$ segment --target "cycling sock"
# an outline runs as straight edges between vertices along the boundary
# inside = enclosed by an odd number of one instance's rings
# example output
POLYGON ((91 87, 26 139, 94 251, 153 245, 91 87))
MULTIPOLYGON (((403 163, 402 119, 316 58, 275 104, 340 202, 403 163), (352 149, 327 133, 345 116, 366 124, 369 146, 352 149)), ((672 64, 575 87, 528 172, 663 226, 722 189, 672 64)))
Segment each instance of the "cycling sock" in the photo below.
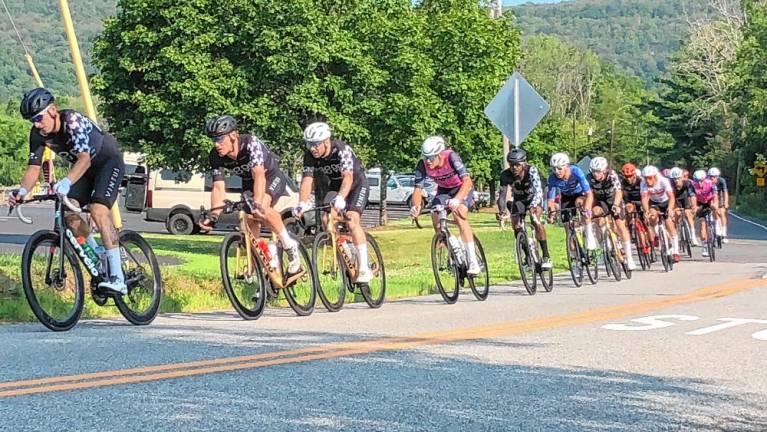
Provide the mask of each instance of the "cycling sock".
POLYGON ((286 228, 282 228, 284 229, 279 233, 279 237, 281 241, 282 245, 285 249, 292 249, 296 247, 297 246, 297 242, 290 236, 288 231, 286 228))
POLYGON ((119 280, 124 282, 124 276, 121 265, 121 258, 119 248, 115 248, 106 250, 106 254, 109 265, 109 271, 111 276, 115 276, 119 280))
POLYGON ((92 233, 87 236, 86 241, 89 246, 95 251, 99 246, 98 242, 96 241, 95 237, 92 233))
POLYGON ((468 254, 469 262, 472 263, 476 263, 477 261, 475 245, 475 243, 472 239, 472 241, 468 242, 465 243, 466 250, 468 254))
POLYGON ((678 236, 672 236, 672 253, 675 254, 679 254, 679 240, 678 236))
POLYGON ((359 268, 360 270, 364 269, 369 270, 368 255, 368 244, 359 244, 361 245, 356 245, 358 258, 359 268))
POLYGON ((547 240, 540 240, 538 241, 541 247, 543 254, 544 257, 546 258, 550 258, 549 253, 548 247, 547 240))
POLYGON ((627 261, 629 263, 633 262, 633 257, 631 247, 631 241, 624 241, 623 244, 623 252, 626 257, 627 261))

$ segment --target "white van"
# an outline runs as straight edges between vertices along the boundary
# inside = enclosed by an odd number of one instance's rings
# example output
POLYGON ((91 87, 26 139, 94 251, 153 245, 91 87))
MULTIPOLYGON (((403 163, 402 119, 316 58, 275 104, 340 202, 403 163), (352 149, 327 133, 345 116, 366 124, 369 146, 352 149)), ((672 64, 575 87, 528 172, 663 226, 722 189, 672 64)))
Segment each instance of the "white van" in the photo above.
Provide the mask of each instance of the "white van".
MULTIPOLYGON (((414 174, 397 174, 390 170, 387 182, 386 199, 387 204, 398 204, 410 207, 412 202, 411 198, 414 191, 414 174)), ((367 181, 370 188, 369 195, 369 202, 373 204, 380 204, 380 192, 381 168, 372 168, 366 172, 367 181)), ((428 203, 433 197, 435 183, 427 178, 425 187, 422 192, 423 198, 428 203)))
MULTIPOLYGON (((148 170, 142 154, 125 152, 124 159, 126 167, 125 182, 125 210, 129 212, 144 213, 144 220, 164 223, 168 231, 173 234, 195 234, 199 232, 198 222, 201 207, 210 208, 212 182, 211 178, 201 173, 152 168, 148 170)), ((300 234, 291 212, 298 200, 298 193, 296 185, 288 179, 287 191, 288 195, 280 198, 274 206, 293 233, 300 234)), ((226 198, 238 202, 241 198, 242 186, 240 177, 230 175, 226 180, 226 198)), ((216 226, 216 230, 233 230, 239 226, 237 214, 223 215, 216 226)))

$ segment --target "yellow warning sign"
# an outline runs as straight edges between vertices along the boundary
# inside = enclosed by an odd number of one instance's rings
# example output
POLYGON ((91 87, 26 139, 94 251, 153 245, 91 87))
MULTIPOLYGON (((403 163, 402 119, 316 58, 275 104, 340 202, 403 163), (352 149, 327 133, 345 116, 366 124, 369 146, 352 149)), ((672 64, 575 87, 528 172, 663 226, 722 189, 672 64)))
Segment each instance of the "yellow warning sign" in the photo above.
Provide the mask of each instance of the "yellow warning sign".
MULTIPOLYGON (((758 177, 763 178, 767 175, 767 163, 765 162, 755 162, 752 172, 758 177)), ((761 186, 764 186, 764 182, 763 180, 761 186)), ((759 185, 758 182, 757 185, 759 185)))
POLYGON ((764 187, 765 185, 765 178, 761 177, 756 179, 756 186, 760 187, 764 187))

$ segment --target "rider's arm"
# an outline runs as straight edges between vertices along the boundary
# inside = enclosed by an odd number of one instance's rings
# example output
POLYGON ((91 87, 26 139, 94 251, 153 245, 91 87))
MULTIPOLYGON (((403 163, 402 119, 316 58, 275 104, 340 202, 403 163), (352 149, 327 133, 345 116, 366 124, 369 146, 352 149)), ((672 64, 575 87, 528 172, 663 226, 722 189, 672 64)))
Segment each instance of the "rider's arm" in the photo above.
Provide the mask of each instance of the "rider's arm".
POLYGON ((645 191, 641 191, 641 198, 642 208, 644 212, 645 216, 649 214, 650 207, 649 203, 650 199, 649 196, 649 192, 645 191))
POLYGON ((305 151, 304 156, 302 178, 299 189, 299 203, 303 203, 308 202, 313 189, 314 171, 316 164, 315 160, 308 151, 305 151))
POLYGON ((529 174, 533 188, 534 195, 531 203, 531 207, 543 207, 543 188, 540 177, 538 171, 536 167, 531 165, 529 170, 529 174))
POLYGON ((256 166, 251 169, 251 171, 253 178, 253 195, 255 203, 261 203, 265 194, 266 184, 266 179, 265 170, 262 164, 261 166, 256 166))
POLYGON ((449 157, 447 162, 448 162, 456 173, 461 178, 462 182, 461 187, 454 198, 462 202, 466 199, 473 186, 473 183, 469 174, 459 155, 453 151, 449 157))
POLYGON ((455 198, 462 202, 463 202, 471 191, 473 186, 473 183, 469 175, 462 177, 462 185, 455 197, 455 198))
POLYGON ((82 152, 77 155, 77 160, 67 175, 72 184, 76 183, 84 174, 91 166, 91 158, 89 152, 82 152))
MULTIPOLYGON (((222 180, 214 180, 212 184, 211 195, 211 208, 214 208, 223 206, 224 200, 226 195, 225 186, 225 182, 222 178, 222 180)), ((222 213, 222 209, 211 210, 211 214, 219 215, 222 213)))
POLYGON ((342 181, 337 195, 345 199, 347 198, 351 190, 351 188, 354 182, 354 166, 353 161, 354 155, 350 147, 346 146, 339 149, 339 156, 341 160, 341 171, 342 181))
POLYGON ((497 202, 497 208, 498 206, 499 213, 504 213, 506 211, 507 197, 509 187, 508 185, 504 185, 502 184, 499 194, 497 202))
POLYGON ((610 178, 612 182, 615 194, 614 195, 614 205, 621 205, 623 198, 623 194, 622 187, 620 179, 616 173, 613 170, 610 174, 610 178))
POLYGON ((27 169, 19 185, 26 190, 29 191, 33 188, 37 181, 41 168, 39 165, 28 165, 27 169))
POLYGON ((351 189, 354 180, 352 171, 346 171, 342 173, 342 180, 341 185, 338 192, 338 196, 340 196, 345 199, 347 198, 351 189))
POLYGON ((426 177, 425 165, 423 160, 420 160, 417 164, 414 173, 414 191, 412 195, 412 206, 420 209, 422 205, 422 201, 423 195, 422 190, 426 177))
POLYGON ((585 202, 584 206, 586 207, 583 209, 590 213, 591 209, 593 208, 594 202, 594 195, 593 193, 590 189, 586 194, 585 202))
POLYGON ((672 190, 668 190, 667 189, 666 194, 669 200, 668 210, 667 211, 668 215, 673 215, 676 207, 676 196, 674 191, 672 190))
POLYGON ((556 185, 556 179, 555 174, 551 173, 548 179, 548 187, 547 202, 550 214, 556 209, 556 202, 555 200, 558 193, 558 189, 556 185))
POLYGON ((725 208, 729 208, 729 194, 727 186, 726 181, 723 177, 722 179, 722 186, 724 202, 724 206, 725 208))

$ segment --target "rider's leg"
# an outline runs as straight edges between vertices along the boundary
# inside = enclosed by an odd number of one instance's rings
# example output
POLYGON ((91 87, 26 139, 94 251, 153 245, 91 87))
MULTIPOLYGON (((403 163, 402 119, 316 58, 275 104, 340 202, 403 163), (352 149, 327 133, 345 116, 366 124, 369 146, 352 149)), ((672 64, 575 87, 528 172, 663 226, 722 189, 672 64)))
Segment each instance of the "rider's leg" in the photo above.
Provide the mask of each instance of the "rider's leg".
POLYGON ((629 231, 627 227, 624 214, 613 214, 613 217, 616 229, 622 241, 625 260, 627 265, 630 270, 634 270, 636 266, 634 262, 631 246, 631 240, 629 231))
POLYGON ((358 269, 359 269, 358 277, 356 282, 363 283, 369 282, 373 276, 369 266, 368 251, 368 246, 366 236, 361 224, 361 215, 358 211, 350 210, 346 214, 348 218, 346 222, 347 227, 351 233, 353 241, 357 250, 358 269))
MULTIPOLYGON (((590 217, 586 217, 584 214, 585 223, 586 222, 585 230, 585 234, 586 250, 596 250, 596 241, 594 231, 593 222, 590 217)), ((582 211, 587 209, 584 208, 585 204, 585 197, 581 196, 576 199, 576 206, 582 211)))
POLYGON ((466 249, 469 267, 467 272, 470 274, 478 274, 480 270, 476 252, 476 248, 474 240, 473 233, 468 221, 468 208, 465 204, 461 204, 453 213, 454 219, 459 228, 461 238, 464 244, 466 249))
POLYGON ((542 207, 537 206, 531 209, 535 216, 538 223, 534 223, 535 234, 538 241, 541 247, 544 258, 550 257, 548 247, 547 240, 547 236, 544 225, 540 222, 542 217, 543 211, 542 207))
POLYGON ((677 230, 675 225, 672 219, 667 216, 665 220, 665 225, 668 232, 671 238, 672 246, 672 251, 671 251, 673 255, 679 255, 679 238, 677 230))
POLYGON ((685 209, 685 217, 687 221, 690 228, 691 233, 692 241, 695 246, 700 246, 700 243, 696 235, 696 232, 694 228, 694 212, 690 209, 685 209))
POLYGON ((296 273, 300 271, 300 258, 297 241, 291 237, 279 213, 273 209, 272 205, 273 201, 273 197, 265 193, 260 203, 264 211, 263 223, 274 233, 276 233, 282 245, 288 256, 289 262, 288 269, 288 273, 296 273))

